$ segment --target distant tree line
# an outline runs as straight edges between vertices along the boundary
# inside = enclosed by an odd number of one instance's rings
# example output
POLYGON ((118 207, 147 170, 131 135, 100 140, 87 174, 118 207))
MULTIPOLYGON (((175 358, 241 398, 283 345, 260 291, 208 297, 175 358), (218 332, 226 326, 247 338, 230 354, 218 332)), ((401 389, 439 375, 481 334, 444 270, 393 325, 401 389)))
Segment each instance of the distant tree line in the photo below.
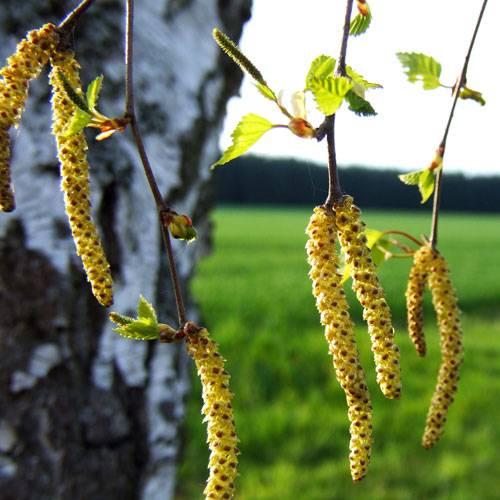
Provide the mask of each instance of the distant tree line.
MULTIPOLYGON (((227 204, 245 204, 316 205, 324 202, 327 192, 327 168, 317 164, 290 159, 269 159, 256 156, 248 156, 234 160, 228 165, 218 169, 215 173, 216 198, 218 203, 227 204)), ((385 209, 394 208, 415 210, 425 208, 421 205, 418 192, 415 187, 404 185, 398 178, 399 171, 392 169, 369 168, 360 166, 349 166, 340 170, 341 181, 345 191, 355 197, 357 204, 364 207, 385 209)), ((452 211, 500 212, 500 176, 466 176, 460 173, 447 173, 443 178, 443 188, 442 209, 452 211)), ((429 200, 426 205, 433 203, 429 200)))

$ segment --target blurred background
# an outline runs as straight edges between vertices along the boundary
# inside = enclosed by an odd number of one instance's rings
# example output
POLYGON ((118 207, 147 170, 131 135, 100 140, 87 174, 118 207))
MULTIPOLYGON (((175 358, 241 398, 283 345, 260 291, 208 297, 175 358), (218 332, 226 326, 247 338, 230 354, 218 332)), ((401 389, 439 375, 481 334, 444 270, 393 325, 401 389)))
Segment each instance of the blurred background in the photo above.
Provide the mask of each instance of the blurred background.
MULTIPOLYGON (((348 463, 348 421, 344 395, 336 381, 307 276, 304 231, 313 207, 326 199, 326 144, 297 139, 285 130, 272 130, 249 154, 210 174, 208 169, 243 114, 256 112, 280 124, 283 120, 257 92, 231 61, 217 50, 210 33, 216 25, 240 43, 274 89, 288 95, 301 88, 309 64, 319 53, 337 55, 345 2, 284 0, 143 0, 136 7, 136 65, 137 107, 146 145, 163 194, 177 211, 191 215, 199 235, 195 244, 175 244, 190 317, 207 326, 228 362, 242 454, 237 499, 498 499, 500 431, 498 425, 500 297, 500 178, 495 134, 500 113, 495 69, 499 4, 493 1, 487 8, 469 70, 469 86, 483 92, 487 105, 459 101, 446 156, 439 249, 447 257, 463 314, 465 356, 460 387, 441 441, 433 450, 423 450, 420 440, 439 365, 439 337, 429 296, 426 300, 427 358, 416 356, 406 331, 405 290, 411 260, 395 258, 381 266, 380 275, 394 319, 403 372, 403 394, 400 401, 385 400, 376 386, 372 356, 360 308, 347 283, 349 301, 374 407, 374 446, 368 475, 360 484, 352 484, 348 463)), ((200 499, 207 475, 206 429, 201 419, 201 388, 184 347, 119 339, 91 294, 67 227, 54 144, 50 134, 49 90, 44 72, 30 87, 30 99, 20 128, 11 132, 17 211, 0 216, 0 499, 200 499)), ((421 50, 443 63, 443 82, 451 86, 458 75, 481 2, 372 1, 373 25, 365 36, 349 40, 348 63, 367 78, 385 86, 369 94, 378 116, 366 120, 340 110, 337 131, 341 182, 362 209, 369 228, 404 230, 416 236, 429 234, 431 204, 420 205, 417 189, 401 184, 396 174, 428 165, 440 140, 451 102, 449 89, 426 92, 407 82, 394 52, 421 50)), ((115 281, 115 311, 132 315, 140 293, 155 304, 161 320, 175 323, 175 311, 153 203, 128 133, 97 145, 89 135, 94 216, 102 235, 115 281)), ((76 29, 74 40, 84 84, 104 73, 102 111, 112 116, 123 110, 123 1, 98 0, 76 29)), ((27 31, 61 18, 79 2, 4 2, 0 7, 0 65, 27 31)), ((309 102, 309 117, 315 126, 322 120, 309 102)))

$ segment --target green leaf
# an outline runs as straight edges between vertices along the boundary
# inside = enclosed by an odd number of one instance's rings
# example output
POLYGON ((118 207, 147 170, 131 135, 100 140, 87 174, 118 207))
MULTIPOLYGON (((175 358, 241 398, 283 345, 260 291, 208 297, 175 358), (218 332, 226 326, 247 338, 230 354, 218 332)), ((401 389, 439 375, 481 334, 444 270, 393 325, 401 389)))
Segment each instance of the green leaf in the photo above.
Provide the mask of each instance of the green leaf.
POLYGON ((310 68, 306 77, 306 90, 311 90, 311 83, 315 80, 319 81, 323 81, 329 77, 333 77, 336 63, 335 59, 329 56, 325 55, 320 55, 313 60, 310 66, 310 68))
POLYGON ((256 82, 255 85, 258 91, 266 98, 272 101, 276 102, 278 99, 274 91, 269 87, 268 86, 258 82, 256 82))
POLYGON ((373 107, 368 101, 356 94, 353 87, 346 95, 346 100, 349 106, 348 109, 354 112, 355 114, 363 116, 373 116, 377 114, 373 107))
POLYGON ((68 97, 78 109, 87 113, 92 114, 87 104, 85 99, 82 95, 81 90, 74 88, 61 70, 57 70, 57 75, 68 97))
POLYGON ((111 312, 109 315, 110 320, 120 326, 125 326, 129 324, 134 321, 134 318, 126 316, 120 314, 115 312, 111 312))
POLYGON ((115 332, 127 338, 138 340, 154 340, 159 338, 159 330, 158 325, 152 325, 143 321, 139 320, 135 320, 128 324, 114 329, 115 332))
POLYGON ((137 313, 138 319, 143 320, 148 320, 152 324, 157 325, 157 318, 156 313, 153 306, 141 295, 138 304, 137 309, 137 313))
POLYGON ((346 72, 348 76, 352 79, 355 84, 357 84, 365 89, 384 88, 379 84, 370 82, 364 78, 361 74, 357 72, 350 66, 346 66, 346 72))
POLYGON ((424 203, 430 198, 434 191, 435 181, 435 177, 433 172, 426 168, 421 174, 419 180, 418 187, 422 198, 421 203, 424 203))
POLYGON ((405 74, 407 75, 410 82, 422 82, 424 90, 429 90, 437 88, 442 85, 439 80, 441 72, 441 64, 431 57, 421 53, 409 52, 407 53, 401 52, 396 54, 401 63, 406 69, 405 74))
POLYGON ((63 137, 69 137, 75 135, 81 132, 92 120, 92 116, 86 112, 78 108, 77 107, 71 119, 64 132, 63 137))
POLYGON ((354 36, 359 36, 367 31, 371 23, 372 17, 370 10, 367 15, 357 14, 354 19, 352 19, 350 26, 349 35, 354 36))
POLYGON ((460 91, 459 96, 461 99, 466 100, 472 100, 477 102, 482 106, 483 106, 487 103, 483 97, 481 92, 477 91, 474 90, 467 87, 463 87, 460 91))
POLYGON ((317 78, 312 78, 310 82, 310 87, 315 99, 319 110, 327 116, 335 113, 342 103, 347 92, 353 87, 353 83, 349 78, 343 77, 331 77, 331 76, 321 80, 317 78))
POLYGON ((422 173, 422 169, 418 171, 413 171, 409 173, 406 174, 402 174, 398 176, 401 181, 405 184, 410 185, 418 185, 419 183, 420 177, 422 173))
POLYGON ((250 113, 243 117, 235 129, 232 134, 232 145, 225 150, 221 158, 210 167, 213 169, 217 166, 225 164, 234 159, 240 156, 244 153, 260 139, 266 132, 272 128, 272 123, 266 119, 256 114, 250 113))
POLYGON ((91 82, 87 88, 86 95, 87 104, 90 110, 94 111, 99 97, 102 86, 103 80, 103 75, 100 75, 91 82))

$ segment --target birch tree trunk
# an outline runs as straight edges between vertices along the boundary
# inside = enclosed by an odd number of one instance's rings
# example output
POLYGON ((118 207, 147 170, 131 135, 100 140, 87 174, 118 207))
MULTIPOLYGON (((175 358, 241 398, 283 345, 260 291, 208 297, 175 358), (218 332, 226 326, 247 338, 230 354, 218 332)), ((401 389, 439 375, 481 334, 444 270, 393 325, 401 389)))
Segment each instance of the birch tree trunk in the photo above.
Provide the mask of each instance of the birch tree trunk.
MULTIPOLYGON (((18 208, 11 214, 0 213, 0 495, 1 499, 167 499, 173 496, 180 443, 179 427, 182 423, 191 366, 181 346, 123 340, 114 334, 103 310, 92 297, 72 240, 64 211, 54 140, 50 133, 50 112, 47 76, 45 72, 30 88, 30 99, 20 127, 11 134, 13 149, 12 170, 18 208)), ((217 140, 227 99, 238 90, 241 76, 225 61, 211 39, 211 29, 217 25, 238 40, 244 22, 249 18, 251 0, 144 0, 137 2, 135 60, 137 107, 141 129, 162 192, 177 211, 191 215, 200 236, 194 245, 175 245, 184 290, 199 256, 207 250, 209 239, 209 167, 217 152, 217 140)), ((170 284, 155 208, 135 150, 127 133, 98 144, 89 136, 93 209, 111 265, 115 284, 115 311, 132 314, 140 293, 156 304, 161 320, 176 323, 170 284)), ((98 0, 82 19, 75 32, 75 48, 82 67, 82 81, 88 83, 101 72, 105 78, 100 108, 109 116, 121 115, 124 103, 123 30, 123 1, 98 0)), ((0 66, 26 31, 50 21, 57 23, 77 2, 3 0, 0 9, 0 66)), ((188 301, 189 317, 196 315, 188 301)))

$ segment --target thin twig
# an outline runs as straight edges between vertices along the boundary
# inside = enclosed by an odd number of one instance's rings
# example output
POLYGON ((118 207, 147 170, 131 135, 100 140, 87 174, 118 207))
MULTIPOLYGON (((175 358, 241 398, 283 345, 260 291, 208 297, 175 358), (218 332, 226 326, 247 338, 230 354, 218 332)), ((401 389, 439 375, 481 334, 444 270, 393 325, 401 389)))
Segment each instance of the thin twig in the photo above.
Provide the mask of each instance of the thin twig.
MULTIPOLYGON (((467 71, 472 51, 488 0, 484 0, 473 33, 464 62, 460 76, 454 88, 453 100, 450 112, 440 146, 442 153, 441 157, 444 157, 446 147, 446 143, 453 118, 460 91, 466 83, 467 71)), ((438 229, 440 205, 442 190, 442 168, 438 170, 436 177, 433 204, 430 243, 432 248, 436 249, 438 238, 438 229)))
POLYGON ((325 130, 326 134, 328 150, 328 181, 329 185, 327 198, 325 202, 325 206, 330 207, 341 198, 343 194, 338 175, 338 169, 336 157, 335 134, 335 114, 327 117, 325 130))
POLYGON ((133 42, 134 0, 126 0, 126 47, 125 54, 126 76, 126 105, 125 116, 129 119, 133 137, 140 157, 147 180, 157 208, 162 235, 166 250, 178 316, 179 326, 182 328, 186 322, 186 316, 179 277, 177 272, 171 240, 168 226, 164 221, 163 213, 170 211, 161 194, 148 157, 138 125, 135 113, 133 78, 133 42))
MULTIPOLYGON (((330 207, 341 198, 343 194, 338 174, 338 168, 336 156, 335 135, 335 114, 326 117, 324 123, 319 127, 316 136, 319 141, 326 135, 328 146, 328 164, 329 186, 328 195, 324 205, 330 207)), ((340 51, 336 73, 339 76, 346 76, 346 56, 350 25, 351 13, 353 4, 353 0, 347 0, 344 24, 340 51)))
POLYGON ((348 40, 349 36, 351 17, 352 10, 353 4, 353 0, 347 0, 346 5, 345 17, 341 45, 336 72, 340 76, 346 76, 346 57, 348 40))
POLYGON ((66 17, 58 26, 59 31, 68 33, 72 30, 79 19, 94 2, 96 0, 82 0, 80 4, 71 11, 66 17))

